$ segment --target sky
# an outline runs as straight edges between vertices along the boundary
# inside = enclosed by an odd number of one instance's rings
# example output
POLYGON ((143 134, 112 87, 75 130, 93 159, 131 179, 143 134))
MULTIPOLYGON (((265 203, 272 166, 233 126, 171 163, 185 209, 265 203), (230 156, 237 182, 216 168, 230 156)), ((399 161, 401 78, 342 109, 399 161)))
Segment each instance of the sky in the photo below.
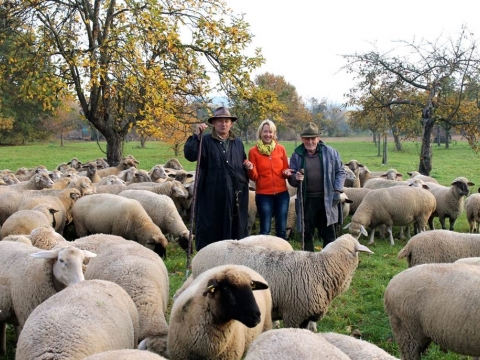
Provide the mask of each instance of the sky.
POLYGON ((319 100, 325 98, 334 105, 345 102, 343 94, 355 85, 351 75, 341 70, 345 62, 341 55, 367 52, 374 49, 374 45, 383 52, 398 46, 394 41, 402 40, 411 42, 415 39, 425 39, 434 42, 438 37, 456 39, 464 24, 480 40, 480 0, 408 0, 396 1, 374 0, 226 0, 227 5, 237 14, 245 14, 244 19, 250 26, 250 31, 254 35, 251 50, 260 47, 266 60, 265 64, 251 75, 253 76, 267 72, 284 77, 286 81, 295 87, 298 93, 305 100, 314 97, 319 100))

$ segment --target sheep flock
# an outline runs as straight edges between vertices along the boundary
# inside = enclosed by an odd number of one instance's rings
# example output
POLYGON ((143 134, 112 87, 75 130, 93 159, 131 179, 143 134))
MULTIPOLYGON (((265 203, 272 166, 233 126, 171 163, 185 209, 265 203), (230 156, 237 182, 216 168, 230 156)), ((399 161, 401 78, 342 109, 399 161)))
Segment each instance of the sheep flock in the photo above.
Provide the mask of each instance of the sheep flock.
MULTIPOLYGON (((191 204, 194 197, 195 172, 185 170, 178 159, 173 158, 143 170, 140 161, 129 155, 112 167, 102 158, 81 161, 75 157, 50 170, 43 166, 0 171, 0 358, 31 359, 234 359, 395 359, 420 360, 433 342, 443 351, 480 359, 480 315, 477 291, 480 280, 480 195, 469 191, 475 183, 458 173, 446 185, 412 170, 399 172, 395 169, 374 172, 354 159, 344 164, 348 175, 342 198, 344 224, 337 225, 337 240, 313 253, 296 249, 293 242, 270 235, 255 235, 255 203, 249 206, 251 235, 244 239, 227 239, 210 245, 192 255, 191 269, 185 269, 185 262, 169 264, 169 253, 186 254, 188 241, 195 240, 189 229, 191 204), (398 354, 392 354, 369 341, 369 334, 357 331, 358 323, 337 333, 322 330, 322 320, 332 311, 342 311, 337 299, 347 293, 349 301, 365 301, 349 288, 359 267, 367 270, 378 243, 397 245, 405 244, 393 257, 399 271, 388 276, 381 304, 390 325, 383 336, 398 344, 398 354), (454 231, 458 217, 467 217, 469 234, 454 231)), ((294 208, 296 193, 292 191, 287 225, 290 236, 298 229, 294 208)))

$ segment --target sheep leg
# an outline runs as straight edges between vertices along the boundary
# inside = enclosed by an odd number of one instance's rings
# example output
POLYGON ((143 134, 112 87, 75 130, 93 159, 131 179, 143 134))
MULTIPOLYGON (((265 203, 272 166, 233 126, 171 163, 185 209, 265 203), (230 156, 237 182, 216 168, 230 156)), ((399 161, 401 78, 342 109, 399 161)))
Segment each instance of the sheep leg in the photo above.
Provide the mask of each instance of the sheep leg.
POLYGON ((456 217, 455 219, 453 218, 449 218, 449 222, 450 226, 449 230, 452 231, 454 231, 454 226, 456 221, 456 217))
POLYGON ((430 230, 434 230, 435 229, 434 226, 433 221, 434 217, 432 216, 428 219, 428 223, 430 230))
POLYGON ((401 240, 405 239, 404 228, 404 226, 401 226, 400 228, 399 239, 403 239, 401 240))
POLYGON ((307 329, 313 332, 317 332, 317 323, 312 321, 309 321, 308 326, 307 324, 307 329))
POLYGON ((441 228, 444 230, 446 230, 445 219, 445 217, 439 217, 440 225, 441 223, 441 228))
POLYGON ((374 241, 375 227, 371 227, 371 231, 369 240, 368 244, 373 244, 374 241))
POLYGON ((393 247, 394 243, 394 240, 392 232, 392 226, 390 225, 388 226, 387 227, 387 231, 389 235, 390 241, 390 243, 393 247))

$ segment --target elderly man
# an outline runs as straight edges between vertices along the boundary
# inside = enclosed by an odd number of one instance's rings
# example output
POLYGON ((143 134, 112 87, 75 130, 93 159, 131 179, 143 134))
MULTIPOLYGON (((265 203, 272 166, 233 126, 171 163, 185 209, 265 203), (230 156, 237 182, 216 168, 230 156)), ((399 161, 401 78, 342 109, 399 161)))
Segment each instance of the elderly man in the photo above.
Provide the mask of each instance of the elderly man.
MULTIPOLYGON (((335 240, 336 236, 334 226, 339 221, 340 207, 340 194, 343 190, 345 173, 339 153, 333 148, 324 144, 320 139, 320 133, 316 123, 310 122, 305 127, 301 135, 302 144, 295 149, 290 159, 290 169, 285 171, 289 182, 293 187, 299 187, 300 182, 303 182, 302 193, 297 192, 297 199, 302 195, 304 210, 304 238, 305 250, 314 252, 314 244, 313 240, 316 227, 318 230, 319 238, 323 239, 323 247, 335 240)), ((298 200, 297 202, 297 216, 301 213, 298 200)), ((299 219, 296 224, 301 224, 299 219)))
MULTIPOLYGON (((212 132, 203 136, 199 170, 200 174, 198 183, 195 212, 196 218, 196 225, 195 238, 197 251, 211 243, 226 239, 240 239, 248 236, 247 224, 248 220, 248 178, 244 163, 246 156, 243 143, 231 130, 233 123, 238 118, 231 115, 228 109, 223 106, 215 110, 213 116, 207 120, 213 127, 212 132)), ((187 141, 184 147, 185 158, 190 161, 196 161, 198 156, 200 139, 200 134, 207 128, 207 124, 203 123, 197 126, 195 132, 187 141)))

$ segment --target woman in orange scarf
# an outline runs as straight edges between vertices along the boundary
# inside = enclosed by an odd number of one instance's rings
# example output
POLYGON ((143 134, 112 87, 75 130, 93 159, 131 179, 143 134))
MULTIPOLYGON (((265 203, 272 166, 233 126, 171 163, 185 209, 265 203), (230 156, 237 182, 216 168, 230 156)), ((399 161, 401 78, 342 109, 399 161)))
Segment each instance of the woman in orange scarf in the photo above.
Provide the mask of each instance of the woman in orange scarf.
POLYGON ((275 236, 286 239, 286 221, 290 197, 287 189, 286 178, 290 173, 288 170, 288 160, 285 148, 276 142, 276 125, 269 119, 262 121, 258 129, 258 140, 255 146, 250 149, 248 159, 245 163, 248 173, 249 178, 256 183, 256 193, 255 197, 260 223, 260 234, 270 234, 272 217, 275 216, 275 236))

